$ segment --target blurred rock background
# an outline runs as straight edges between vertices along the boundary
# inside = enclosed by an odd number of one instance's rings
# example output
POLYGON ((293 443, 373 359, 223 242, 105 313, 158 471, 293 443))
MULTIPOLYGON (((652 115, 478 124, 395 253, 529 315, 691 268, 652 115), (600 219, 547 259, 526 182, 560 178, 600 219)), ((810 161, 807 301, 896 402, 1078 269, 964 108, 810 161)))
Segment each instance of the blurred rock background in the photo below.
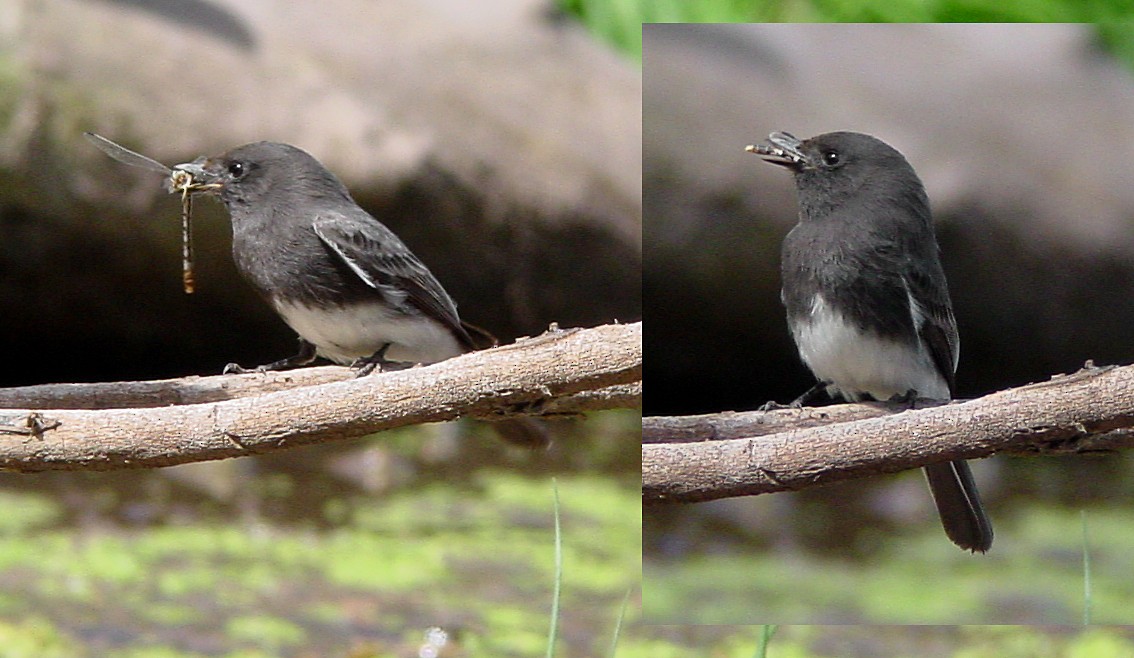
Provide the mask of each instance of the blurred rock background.
MULTIPOLYGON (((643 36, 644 296, 650 322, 644 339, 649 371, 648 416, 756 408, 766 400, 790 401, 814 383, 791 342, 779 297, 779 252, 783 237, 796 221, 797 209, 791 175, 743 151, 775 130, 805 137, 837 129, 874 134, 903 152, 927 184, 961 337, 958 395, 971 397, 1077 370, 1089 358, 1100 364, 1134 363, 1134 178, 1124 163, 1134 157, 1134 76, 1091 25, 760 25, 649 25, 643 36)), ((678 563, 660 561, 768 546, 772 556, 817 549, 871 556, 915 523, 937 526, 921 476, 913 474, 803 492, 646 510, 646 554, 659 560, 651 574, 681 582, 678 563)), ((1132 464, 1126 456, 1097 459, 992 459, 974 464, 1001 546, 1013 544, 1013 517, 1027 502, 1078 507, 1129 500, 1132 464)), ((680 598, 675 613, 695 605, 680 598)), ((729 623, 727 615, 700 623, 729 623)))

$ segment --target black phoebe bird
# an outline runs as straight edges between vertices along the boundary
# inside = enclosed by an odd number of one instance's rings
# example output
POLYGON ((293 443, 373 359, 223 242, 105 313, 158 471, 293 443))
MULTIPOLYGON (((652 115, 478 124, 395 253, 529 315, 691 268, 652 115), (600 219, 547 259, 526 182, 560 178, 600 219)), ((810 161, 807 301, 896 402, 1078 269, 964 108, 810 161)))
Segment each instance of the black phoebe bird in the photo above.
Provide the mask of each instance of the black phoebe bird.
MULTIPOLYGON (((265 141, 240 146, 222 155, 175 166, 173 170, 189 172, 195 189, 218 196, 228 209, 233 227, 233 257, 240 272, 300 337, 300 353, 254 370, 279 370, 307 365, 318 357, 359 368, 360 377, 382 366, 433 363, 494 343, 490 335, 460 321, 455 303, 427 268, 392 231, 356 204, 343 183, 307 152, 290 145, 265 141)), ((506 440, 525 445, 543 445, 547 438, 539 424, 522 418, 494 423, 506 440)), ((237 364, 229 364, 224 372, 249 372, 237 364)))
MULTIPOLYGON (((950 399, 954 392, 954 376, 959 354, 959 339, 925 190, 914 170, 899 152, 872 136, 850 132, 831 132, 802 141, 786 133, 772 133, 767 143, 747 148, 767 161, 793 171, 800 210, 798 223, 786 236, 782 252, 782 300, 786 308, 790 330, 802 359, 820 381, 817 388, 850 401, 869 399, 885 401, 895 396, 950 399)), ((947 536, 963 549, 985 552, 994 538, 967 463, 958 461, 924 467, 947 536)))

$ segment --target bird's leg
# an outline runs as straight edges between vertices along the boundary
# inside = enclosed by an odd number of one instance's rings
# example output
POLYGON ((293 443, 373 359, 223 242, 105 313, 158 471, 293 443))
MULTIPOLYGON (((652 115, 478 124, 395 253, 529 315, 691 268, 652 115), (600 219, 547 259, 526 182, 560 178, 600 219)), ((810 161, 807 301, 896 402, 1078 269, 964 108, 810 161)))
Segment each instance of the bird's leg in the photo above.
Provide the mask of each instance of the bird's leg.
POLYGON ((794 408, 799 408, 813 402, 822 396, 827 395, 829 386, 831 385, 831 381, 819 380, 814 386, 794 400, 788 405, 794 408))
POLYGON ((391 346, 391 343, 386 343, 370 356, 357 359, 351 364, 351 368, 357 368, 356 377, 362 377, 371 373, 376 370, 383 371, 405 369, 411 367, 416 364, 405 362, 388 360, 385 355, 387 351, 391 346))
POLYGON ((299 338, 299 351, 296 355, 250 369, 246 369, 235 363, 228 363, 221 374, 241 374, 255 372, 275 371, 293 369, 311 364, 316 358, 316 347, 311 343, 301 338, 299 338))
POLYGON ((779 409, 795 408, 797 409, 814 401, 822 395, 827 393, 827 388, 832 382, 821 380, 808 390, 791 402, 785 405, 772 401, 767 402, 758 409, 761 411, 767 411, 779 409))

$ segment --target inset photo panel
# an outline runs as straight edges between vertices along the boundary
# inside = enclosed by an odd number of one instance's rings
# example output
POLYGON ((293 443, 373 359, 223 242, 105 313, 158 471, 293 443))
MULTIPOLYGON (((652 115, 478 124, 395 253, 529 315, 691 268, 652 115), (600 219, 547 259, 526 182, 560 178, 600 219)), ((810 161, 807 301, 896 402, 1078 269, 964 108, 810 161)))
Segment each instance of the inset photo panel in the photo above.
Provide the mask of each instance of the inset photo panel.
POLYGON ((1134 460, 1125 452, 1134 412, 1134 175, 1124 163, 1134 159, 1134 60, 1116 28, 1087 24, 651 24, 643 26, 643 159, 645 351, 650 383, 643 421, 643 617, 658 624, 1024 624, 1129 623, 1133 620, 1134 460))

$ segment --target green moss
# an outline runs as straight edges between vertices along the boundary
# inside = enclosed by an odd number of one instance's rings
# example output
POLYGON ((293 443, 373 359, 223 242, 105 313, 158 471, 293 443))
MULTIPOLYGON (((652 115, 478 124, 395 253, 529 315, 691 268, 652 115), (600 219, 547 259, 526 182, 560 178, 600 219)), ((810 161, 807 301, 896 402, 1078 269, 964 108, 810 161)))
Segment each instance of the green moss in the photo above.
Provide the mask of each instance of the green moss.
MULTIPOLYGON (((21 502, 30 521, 14 524, 0 547, 0 615, 36 613, 49 622, 6 627, 40 645, 91 628, 112 628, 123 646, 88 648, 78 641, 60 639, 69 656, 192 656, 185 634, 252 656, 308 651, 309 655, 349 656, 359 646, 368 647, 359 656, 407 655, 407 638, 432 624, 451 625, 454 645, 490 647, 476 656, 544 655, 553 580, 552 498, 549 478, 500 473, 478 476, 472 486, 457 487, 440 483, 352 505, 351 524, 320 530, 303 527, 206 523, 134 529, 105 526, 99 529, 44 528, 58 517, 34 495, 21 502)), ((559 475, 564 537, 563 628, 575 631, 562 639, 564 656, 604 650, 623 594, 640 581, 640 489, 604 477, 559 475), (584 651, 571 644, 580 642, 578 629, 590 629, 584 651)))
POLYGON ((669 641, 649 638, 631 639, 619 643, 618 658, 690 658, 691 648, 669 641))
POLYGON ((385 592, 402 592, 445 582, 449 577, 444 558, 443 547, 433 543, 423 542, 410 538, 387 537, 346 532, 338 532, 325 547, 325 562, 322 566, 324 574, 330 582, 347 587, 385 592))
POLYGON ((31 617, 21 621, 12 623, 0 620, 0 658, 75 658, 82 655, 79 646, 63 635, 50 621, 40 617, 31 617))
POLYGON ((206 658, 203 654, 192 652, 183 652, 173 648, 160 646, 145 646, 141 647, 133 647, 123 650, 113 651, 108 654, 107 658, 206 658))
POLYGON ((305 640, 306 634, 303 628, 288 620, 266 615, 245 615, 230 619, 225 625, 225 633, 236 642, 249 643, 264 647, 275 649, 299 644, 305 640))
MULTIPOLYGON (((725 624, 785 618, 806 623, 835 618, 849 623, 898 624, 1008 623, 1025 620, 1030 623, 1073 624, 1080 621, 1084 604, 1080 520, 1076 511, 1033 509, 998 521, 998 545, 987 556, 972 556, 957 550, 941 537, 939 527, 927 527, 923 533, 887 543, 870 561, 856 562, 798 552, 760 552, 693 556, 676 562, 645 561, 643 593, 644 617, 655 623, 725 624)), ((1134 584, 1128 576, 1134 569, 1134 556, 1128 548, 1134 541, 1134 520, 1123 506, 1089 511, 1093 620, 1098 623, 1124 623, 1134 605, 1134 584)))
POLYGON ((204 619, 202 614, 196 607, 186 604, 159 602, 149 602, 143 606, 139 606, 139 612, 144 620, 158 626, 182 626, 200 622, 204 619))
POLYGON ((505 607, 497 607, 483 611, 486 628, 483 633, 466 638, 464 643, 473 655, 480 656, 521 657, 544 656, 547 648, 547 629, 548 619, 545 613, 539 613, 533 609, 528 609, 505 607))
POLYGON ((1127 637, 1120 636, 1110 630, 1100 629, 1086 629, 1068 643, 1067 658, 1122 658, 1134 655, 1134 641, 1127 637))
MULTIPOLYGON (((10 536, 52 526, 58 523, 63 515, 58 502, 42 496, 31 494, 0 490, 0 509, 4 510, 0 517, 0 539, 10 536)), ((7 553, 0 547, 0 561, 7 553)), ((4 565, 0 562, 0 569, 4 565)))

